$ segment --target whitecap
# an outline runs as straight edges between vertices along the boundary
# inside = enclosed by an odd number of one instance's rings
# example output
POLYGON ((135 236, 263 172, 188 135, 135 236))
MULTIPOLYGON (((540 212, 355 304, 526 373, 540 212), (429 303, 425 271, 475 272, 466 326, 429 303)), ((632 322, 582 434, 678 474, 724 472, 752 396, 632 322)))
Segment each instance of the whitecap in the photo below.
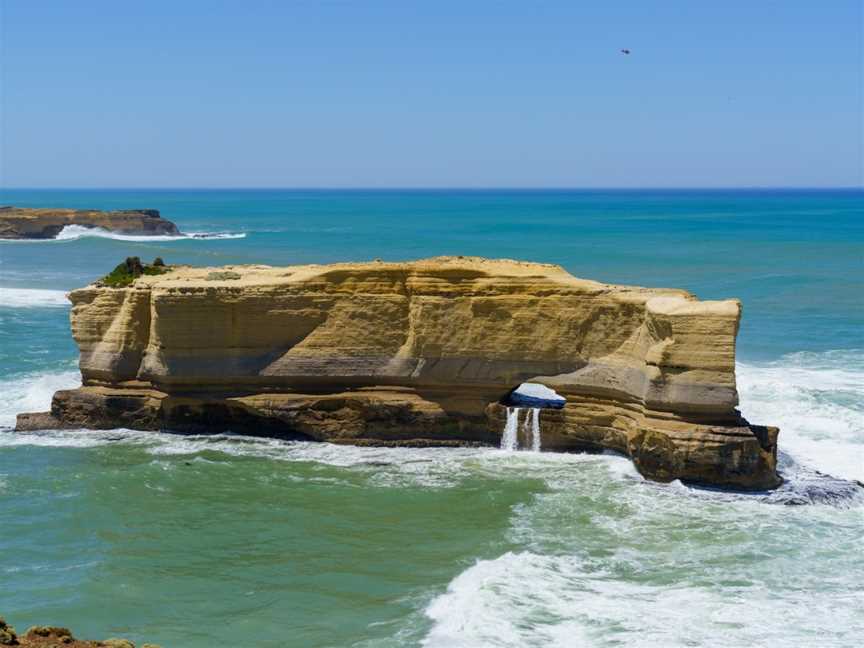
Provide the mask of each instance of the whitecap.
POLYGON ((219 240, 236 239, 242 239, 248 235, 244 232, 187 232, 184 238, 199 239, 215 239, 219 240))
POLYGON ((97 227, 92 228, 76 225, 67 225, 57 235, 54 240, 59 241, 64 241, 77 240, 83 238, 105 238, 123 241, 168 241, 181 240, 188 237, 184 235, 136 235, 124 234, 113 232, 97 227))
POLYGON ((191 232, 174 235, 147 235, 125 234, 109 231, 99 227, 94 228, 75 225, 67 225, 54 238, 44 239, 17 239, 4 241, 14 243, 41 243, 68 242, 88 238, 99 238, 130 242, 167 242, 188 240, 215 239, 241 239, 246 237, 246 232, 191 232))
POLYGON ((62 290, 0 287, 0 307, 25 308, 69 307, 69 302, 66 296, 67 292, 62 290))

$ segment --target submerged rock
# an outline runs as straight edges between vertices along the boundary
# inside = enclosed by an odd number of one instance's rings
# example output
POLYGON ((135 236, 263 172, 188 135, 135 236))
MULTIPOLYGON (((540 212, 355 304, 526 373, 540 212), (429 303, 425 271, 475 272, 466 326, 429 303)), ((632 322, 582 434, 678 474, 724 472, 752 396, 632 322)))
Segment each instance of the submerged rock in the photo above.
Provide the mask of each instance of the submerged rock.
POLYGON ((0 239, 53 239, 67 226, 75 225, 88 228, 98 228, 117 233, 131 235, 180 235, 179 231, 175 224, 162 218, 157 210, 148 209, 112 211, 61 209, 38 209, 7 206, 0 208, 0 239))
MULTIPOLYGON (((736 410, 735 345, 741 311, 738 300, 702 302, 683 290, 616 286, 575 278, 558 266, 513 261, 444 257, 407 263, 381 262, 287 267, 231 266, 220 268, 175 267, 162 276, 145 273, 124 289, 92 285, 72 292, 72 332, 81 352, 82 388, 56 392, 50 415, 64 426, 214 432, 231 430, 254 434, 362 444, 499 444, 506 417, 505 402, 523 382, 535 384, 516 398, 538 398, 553 407, 540 410, 538 419, 543 450, 612 450, 627 454, 645 477, 748 489, 772 488, 781 483, 776 471, 777 428, 750 425, 736 410)), ((22 429, 40 420, 31 416, 21 418, 22 429)))
POLYGON ((792 456, 781 452, 780 466, 784 479, 783 485, 766 496, 766 502, 790 506, 811 505, 828 505, 842 508, 864 504, 864 485, 861 481, 839 478, 798 463, 792 456))

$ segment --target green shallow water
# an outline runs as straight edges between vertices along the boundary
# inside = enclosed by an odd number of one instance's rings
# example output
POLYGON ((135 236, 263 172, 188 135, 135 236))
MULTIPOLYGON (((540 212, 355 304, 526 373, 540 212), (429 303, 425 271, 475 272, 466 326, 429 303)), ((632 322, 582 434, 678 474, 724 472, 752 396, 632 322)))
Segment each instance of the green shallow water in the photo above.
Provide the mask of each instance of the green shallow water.
POLYGON ((0 495, 5 555, 16 557, 0 566, 4 586, 0 601, 6 615, 23 626, 46 620, 74 626, 80 636, 118 634, 171 646, 526 646, 567 645, 714 646, 772 645, 773 637, 784 636, 793 645, 853 646, 864 626, 860 545, 863 526, 860 506, 781 506, 766 495, 733 495, 643 482, 624 458, 601 455, 548 455, 477 449, 371 449, 226 437, 188 437, 119 431, 2 435, 4 473, 0 495))
MULTIPOLYGON (((221 442, 233 453, 108 442, 97 448, 20 446, 6 451, 5 462, 22 468, 5 473, 1 502, 8 522, 3 533, 13 539, 4 549, 16 557, 15 565, 3 565, 6 589, 1 599, 7 616, 33 624, 47 615, 58 623, 66 618, 80 633, 130 632, 171 645, 212 646, 218 640, 235 640, 240 646, 254 637, 254 645, 343 645, 420 629, 399 627, 436 592, 429 583, 444 585, 479 556, 493 557, 513 547, 506 535, 512 508, 529 502, 533 493, 546 489, 537 475, 495 476, 494 467, 468 453, 428 451, 406 455, 401 451, 351 451, 353 465, 331 465, 302 456, 281 459, 279 443, 221 442), (63 619, 54 619, 58 599, 63 602, 63 619), (109 605, 94 608, 93 601, 110 601, 109 605)), ((340 461, 341 448, 329 448, 331 458, 340 461)))

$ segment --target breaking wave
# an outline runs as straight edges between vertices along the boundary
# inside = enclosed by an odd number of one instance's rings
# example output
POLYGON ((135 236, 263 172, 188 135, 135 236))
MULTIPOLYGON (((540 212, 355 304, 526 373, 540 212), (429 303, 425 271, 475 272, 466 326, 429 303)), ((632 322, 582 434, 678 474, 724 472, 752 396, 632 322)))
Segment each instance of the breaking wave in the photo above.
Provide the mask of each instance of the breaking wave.
MULTIPOLYGON (((729 576, 726 583, 698 583, 697 574, 679 579, 653 579, 647 574, 626 578, 616 571, 614 559, 601 566, 576 555, 540 555, 529 551, 509 552, 493 560, 481 560, 451 581, 446 592, 432 601, 425 611, 434 624, 423 642, 424 648, 527 647, 615 646, 633 645, 643 648, 663 648, 691 646, 725 648, 729 646, 810 645, 810 639, 819 635, 821 645, 854 646, 856 634, 864 629, 861 599, 855 604, 851 591, 819 597, 798 589, 785 590, 782 586, 729 576), (838 620, 839 605, 848 596, 849 607, 838 620)), ((815 588, 820 576, 813 574, 811 583, 815 588)))
POLYGON ((43 243, 75 241, 84 238, 100 238, 131 242, 164 242, 203 239, 213 240, 226 239, 241 239, 246 237, 246 232, 189 232, 178 235, 142 235, 122 234, 106 230, 102 228, 90 228, 77 225, 70 225, 63 228, 54 239, 25 239, 9 241, 15 243, 43 243))
POLYGON ((864 350, 840 350, 820 353, 797 353, 784 356, 777 361, 760 365, 740 362, 736 371, 740 400, 740 408, 745 417, 753 423, 774 425, 780 428, 779 447, 788 458, 781 457, 780 470, 794 471, 799 464, 839 477, 864 481, 864 350))
POLYGON ((56 390, 76 388, 81 385, 80 373, 76 370, 35 373, 8 379, 0 380, 0 428, 7 427, 14 427, 17 414, 24 412, 45 411, 50 409, 52 396, 56 390))

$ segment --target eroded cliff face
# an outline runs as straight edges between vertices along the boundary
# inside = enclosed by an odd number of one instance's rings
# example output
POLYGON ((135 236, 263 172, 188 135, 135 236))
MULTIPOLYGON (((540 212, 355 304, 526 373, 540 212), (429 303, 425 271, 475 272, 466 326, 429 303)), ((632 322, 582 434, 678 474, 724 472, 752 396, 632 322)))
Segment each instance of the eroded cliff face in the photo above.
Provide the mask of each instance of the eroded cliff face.
MULTIPOLYGON (((543 449, 611 449, 630 455, 643 475, 664 481, 675 479, 747 488, 776 486, 776 429, 751 426, 738 415, 734 368, 735 342, 741 311, 738 301, 700 302, 684 291, 615 286, 577 279, 556 266, 457 257, 411 262, 282 267, 176 268, 164 275, 140 277, 129 289, 90 286, 71 293, 73 334, 81 350, 82 388, 56 394, 51 415, 55 423, 99 428, 121 426, 146 429, 223 430, 355 443, 498 443, 503 425, 502 399, 522 381, 545 383, 567 399, 564 409, 540 412, 543 449)), ((21 427, 42 425, 24 417, 21 427)))
POLYGON ((111 211, 60 209, 39 209, 8 207, 0 207, 0 238, 9 239, 46 239, 55 238, 66 226, 75 225, 91 228, 99 228, 118 233, 141 235, 175 235, 180 234, 175 224, 162 218, 157 210, 133 210, 111 211))

